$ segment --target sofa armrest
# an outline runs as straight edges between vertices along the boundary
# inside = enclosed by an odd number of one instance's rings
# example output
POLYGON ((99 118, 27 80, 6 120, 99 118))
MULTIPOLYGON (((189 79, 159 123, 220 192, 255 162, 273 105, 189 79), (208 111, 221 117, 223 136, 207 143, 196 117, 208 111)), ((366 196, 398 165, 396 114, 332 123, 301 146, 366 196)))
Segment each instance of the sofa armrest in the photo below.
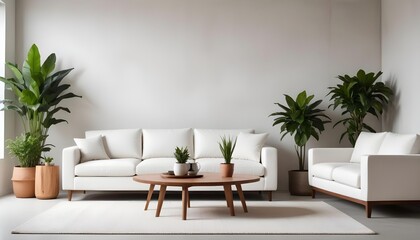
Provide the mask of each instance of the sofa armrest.
POLYGON ((390 201, 413 200, 420 200, 420 154, 411 154, 407 155, 366 155, 361 157, 361 187, 363 200, 368 201, 390 201))
POLYGON ((264 190, 274 191, 277 190, 278 172, 278 160, 277 149, 273 147, 263 147, 261 153, 261 162, 265 169, 265 185, 264 190))
POLYGON ((73 147, 68 147, 63 149, 62 156, 62 186, 63 190, 74 190, 75 167, 80 161, 80 151, 78 147, 76 146, 71 146, 73 147))

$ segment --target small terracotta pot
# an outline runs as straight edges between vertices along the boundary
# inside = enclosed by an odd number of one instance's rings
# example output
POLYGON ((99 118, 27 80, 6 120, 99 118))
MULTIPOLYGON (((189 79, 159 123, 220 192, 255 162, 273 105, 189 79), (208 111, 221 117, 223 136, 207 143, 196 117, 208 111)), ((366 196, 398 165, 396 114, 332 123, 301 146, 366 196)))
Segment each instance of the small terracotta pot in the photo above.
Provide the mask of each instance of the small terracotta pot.
POLYGON ((221 163, 220 166, 220 172, 222 177, 231 177, 233 176, 234 168, 234 164, 221 163))
POLYGON ((12 179, 11 179, 13 183, 13 189, 14 193, 17 198, 31 198, 35 197, 35 167, 23 167, 15 166, 13 172, 12 179))

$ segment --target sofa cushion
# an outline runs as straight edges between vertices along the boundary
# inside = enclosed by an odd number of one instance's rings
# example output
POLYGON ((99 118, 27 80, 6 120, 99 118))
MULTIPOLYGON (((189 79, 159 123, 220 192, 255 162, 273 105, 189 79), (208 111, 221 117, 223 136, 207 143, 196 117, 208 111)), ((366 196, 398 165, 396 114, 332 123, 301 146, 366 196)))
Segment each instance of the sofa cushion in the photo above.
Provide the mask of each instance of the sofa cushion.
POLYGON ((174 164, 177 160, 174 158, 150 158, 152 159, 147 159, 143 160, 137 165, 136 170, 136 174, 138 175, 143 174, 158 173, 162 173, 170 171, 168 170, 173 170, 174 164))
POLYGON ((340 183, 353 187, 358 188, 360 189, 361 185, 360 174, 360 164, 358 163, 354 163, 352 164, 345 165, 343 166, 337 167, 333 170, 332 179, 337 182, 340 183))
POLYGON ((399 134, 388 132, 390 133, 387 133, 379 149, 378 154, 386 155, 390 155, 395 154, 395 155, 402 154, 411 154, 418 153, 418 135, 416 134, 399 134))
POLYGON ((75 175, 85 177, 121 177, 134 176, 136 167, 140 162, 142 160, 135 158, 128 158, 124 159, 118 159, 96 160, 87 162, 79 164, 75 166, 75 175))
POLYGON ((356 162, 356 163, 360 162, 361 156, 364 155, 368 155, 377 154, 382 143, 387 133, 385 132, 377 133, 361 132, 357 140, 356 141, 354 149, 351 158, 350 162, 356 162))
MULTIPOLYGON (((248 174, 260 176, 265 176, 265 169, 263 165, 257 162, 249 160, 239 159, 234 159, 233 158, 232 163, 234 163, 234 174, 248 174)), ((213 172, 219 173, 220 171, 220 163, 224 163, 224 159, 222 158, 201 158, 196 160, 200 165, 201 167, 200 172, 213 172)))
POLYGON ((86 137, 99 136, 103 136, 105 148, 110 158, 114 159, 117 158, 141 158, 142 154, 141 148, 142 144, 141 131, 140 129, 120 129, 118 130, 106 130, 88 131, 85 133, 86 137))
POLYGON ((311 174, 315 177, 316 177, 328 180, 333 180, 332 176, 333 174, 333 170, 338 167, 349 165, 352 163, 340 162, 330 162, 328 163, 322 163, 314 164, 311 169, 311 174))
POLYGON ((86 139, 78 138, 74 138, 74 140, 76 144, 80 150, 81 156, 81 162, 85 162, 93 160, 104 159, 109 159, 108 153, 107 155, 104 145, 102 136, 94 136, 92 137, 87 137, 86 139))
POLYGON ((170 158, 174 156, 174 152, 176 147, 187 147, 189 151, 191 158, 194 152, 193 147, 193 134, 192 129, 143 129, 143 159, 154 158, 170 158))
POLYGON ((258 162, 260 162, 261 150, 265 143, 268 136, 268 134, 267 133, 259 134, 252 134, 240 132, 237 138, 236 146, 233 153, 232 157, 238 159, 243 159, 250 160, 258 162))
POLYGON ((224 129, 226 130, 220 129, 194 129, 194 141, 195 151, 194 158, 221 158, 223 157, 220 151, 218 143, 221 141, 221 137, 226 136, 232 138, 236 138, 240 132, 248 133, 252 133, 255 131, 251 129, 238 129, 230 130, 224 129))

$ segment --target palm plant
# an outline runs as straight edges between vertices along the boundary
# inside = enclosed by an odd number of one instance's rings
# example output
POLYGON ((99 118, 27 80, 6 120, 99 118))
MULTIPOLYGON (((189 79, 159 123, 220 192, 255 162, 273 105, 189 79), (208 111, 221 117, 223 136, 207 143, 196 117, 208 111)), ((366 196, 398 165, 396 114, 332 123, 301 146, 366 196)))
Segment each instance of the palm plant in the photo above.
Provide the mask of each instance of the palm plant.
POLYGON ((306 90, 300 93, 299 93, 295 100, 290 96, 285 94, 285 98, 288 106, 283 105, 279 103, 274 103, 282 109, 282 111, 273 113, 269 116, 277 116, 274 120, 273 126, 280 124, 280 127, 281 141, 287 134, 294 135, 295 147, 299 162, 299 169, 300 171, 304 170, 306 155, 306 145, 309 139, 312 137, 319 141, 319 136, 324 129, 324 124, 330 122, 330 118, 322 112, 326 111, 317 108, 323 100, 318 100, 312 103, 311 102, 314 97, 314 95, 307 96, 306 90))
POLYGON ((176 147, 175 150, 174 157, 176 158, 177 162, 183 164, 181 163, 186 163, 190 156, 187 147, 180 147, 182 148, 176 147))
POLYGON ((373 128, 364 122, 365 117, 370 114, 378 118, 383 112, 384 106, 390 101, 390 97, 393 95, 393 91, 382 82, 375 82, 381 76, 382 72, 380 71, 376 74, 372 72, 366 74, 364 70, 359 70, 355 76, 351 77, 347 75, 336 77, 343 82, 333 87, 329 87, 330 91, 328 94, 333 102, 329 107, 333 107, 334 111, 339 106, 342 110, 342 115, 346 115, 346 118, 340 120, 334 124, 334 127, 341 123, 345 126, 346 129, 340 137, 340 142, 346 134, 350 143, 354 146, 359 134, 364 130, 372 132, 376 132, 373 128))
POLYGON ((225 137, 221 137, 221 142, 217 143, 219 144, 219 147, 224 158, 226 164, 230 164, 232 159, 232 155, 236 145, 236 138, 234 142, 233 141, 233 140, 224 136, 225 137))
POLYGON ((49 55, 41 66, 41 57, 37 46, 34 43, 28 52, 26 59, 21 70, 16 64, 8 63, 6 65, 12 72, 15 77, 6 79, 0 76, 0 81, 4 82, 8 90, 12 91, 16 97, 16 100, 6 99, 1 101, 4 105, 3 110, 11 110, 16 112, 20 117, 25 132, 33 136, 43 136, 41 144, 43 151, 49 151, 51 145, 45 144, 49 128, 53 125, 67 121, 63 119, 58 119, 54 117, 58 112, 63 111, 70 113, 69 109, 65 107, 59 106, 62 100, 77 97, 82 97, 70 92, 64 93, 70 86, 70 84, 63 84, 62 81, 74 68, 58 71, 52 74, 55 68, 56 56, 54 53, 49 55))

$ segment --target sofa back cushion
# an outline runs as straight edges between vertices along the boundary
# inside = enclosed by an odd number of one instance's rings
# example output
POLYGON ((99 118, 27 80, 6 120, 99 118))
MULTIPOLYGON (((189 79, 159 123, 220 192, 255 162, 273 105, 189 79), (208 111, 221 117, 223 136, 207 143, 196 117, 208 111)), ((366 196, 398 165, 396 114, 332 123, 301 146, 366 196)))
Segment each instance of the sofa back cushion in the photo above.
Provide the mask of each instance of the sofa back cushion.
POLYGON ((268 136, 268 134, 267 133, 257 134, 253 134, 240 132, 237 138, 236 146, 232 155, 233 158, 238 159, 252 160, 253 161, 260 162, 261 150, 265 143, 268 136))
POLYGON ((117 158, 136 158, 141 159, 142 153, 142 147, 141 129, 121 129, 117 130, 105 130, 87 131, 85 134, 87 138, 95 136, 103 136, 105 148, 110 158, 114 159, 117 158))
POLYGON ((361 156, 364 155, 368 155, 377 154, 384 139, 387 133, 386 132, 376 133, 365 132, 361 132, 356 142, 352 155, 350 162, 360 162, 361 156))
POLYGON ((193 158, 194 149, 193 146, 193 133, 192 129, 189 128, 185 129, 143 129, 143 159, 156 158, 163 158, 174 157, 174 152, 176 147, 187 147, 189 151, 191 158, 193 158))
POLYGON ((402 134, 390 133, 391 132, 387 133, 379 149, 378 154, 387 155, 391 155, 396 154, 394 155, 405 154, 413 154, 418 153, 419 137, 417 134, 402 134))
POLYGON ((252 133, 255 131, 252 129, 229 129, 231 130, 225 129, 194 129, 194 137, 195 155, 194 153, 195 158, 224 158, 221 152, 218 144, 221 140, 221 137, 233 138, 234 140, 240 132, 248 133, 252 133))

